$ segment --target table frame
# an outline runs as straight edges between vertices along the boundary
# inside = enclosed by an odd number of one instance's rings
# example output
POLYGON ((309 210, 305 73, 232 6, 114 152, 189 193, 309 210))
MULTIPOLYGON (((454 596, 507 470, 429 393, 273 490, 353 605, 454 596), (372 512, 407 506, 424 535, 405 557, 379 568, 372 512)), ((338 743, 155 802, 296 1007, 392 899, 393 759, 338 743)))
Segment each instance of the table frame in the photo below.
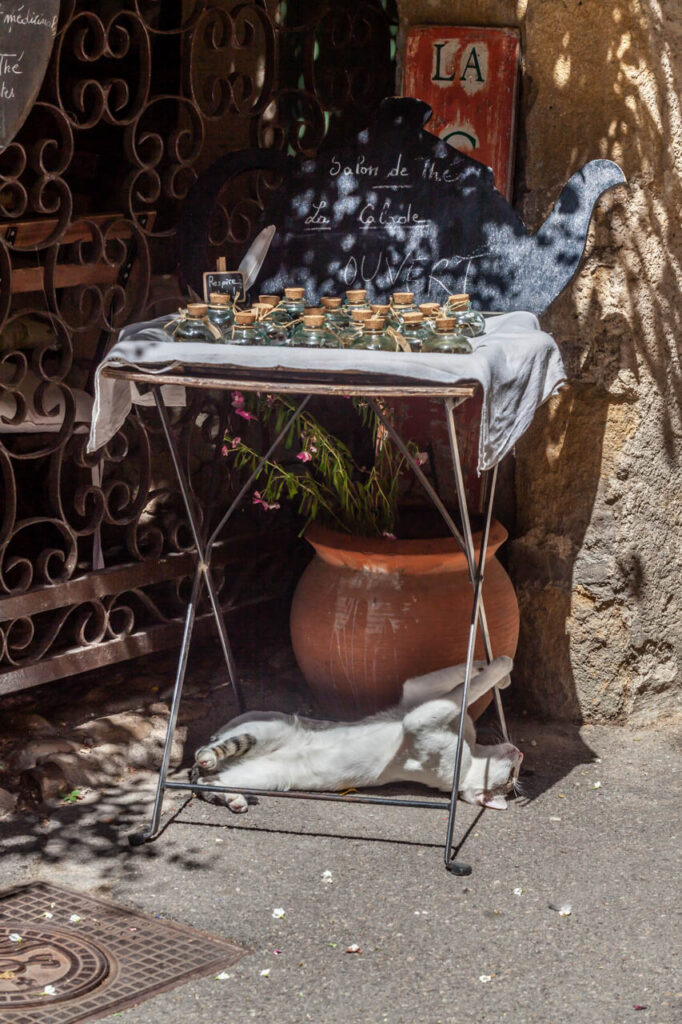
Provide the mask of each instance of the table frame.
MULTIPOLYGON (((472 590, 472 605, 463 691, 463 709, 467 706, 477 633, 480 628, 487 663, 493 656, 482 594, 485 563, 497 477, 497 466, 491 468, 480 553, 477 564, 453 414, 455 407, 476 393, 475 385, 416 385, 338 373, 321 380, 319 374, 292 373, 285 375, 230 372, 230 376, 217 375, 215 369, 192 367, 191 371, 152 373, 110 366, 102 371, 108 377, 145 384, 151 388, 186 510, 196 549, 196 560, 176 672, 174 687, 155 800, 149 827, 129 836, 130 845, 138 846, 159 836, 165 790, 224 793, 230 792, 261 796, 444 809, 449 811, 444 853, 445 867, 454 875, 468 875, 472 867, 452 854, 462 754, 465 714, 460 715, 453 781, 449 801, 403 799, 365 795, 249 789, 168 781, 171 749, 177 722, 198 602, 204 585, 208 595, 230 681, 241 713, 245 705, 232 650, 211 571, 211 557, 214 543, 255 482, 264 462, 270 457, 315 394, 364 397, 409 465, 466 556, 472 590), (176 445, 162 391, 163 385, 302 395, 301 400, 211 533, 202 535, 191 492, 176 445), (443 403, 462 526, 460 532, 443 502, 377 401, 383 397, 440 399, 443 403)), ((504 738, 509 740, 499 689, 494 688, 495 704, 504 738)))

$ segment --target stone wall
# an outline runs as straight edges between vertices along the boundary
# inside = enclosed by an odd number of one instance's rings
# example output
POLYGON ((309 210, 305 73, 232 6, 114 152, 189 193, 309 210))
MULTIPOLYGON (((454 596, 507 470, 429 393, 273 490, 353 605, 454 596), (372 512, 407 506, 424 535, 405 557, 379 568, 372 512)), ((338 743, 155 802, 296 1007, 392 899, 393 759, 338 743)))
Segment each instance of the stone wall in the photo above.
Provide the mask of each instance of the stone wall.
POLYGON ((507 554, 522 610, 522 630, 517 662, 517 682, 532 710, 563 718, 653 720, 682 709, 681 661, 682 651, 682 476, 680 472, 682 379, 680 353, 682 226, 682 6, 675 0, 401 0, 401 31, 409 24, 473 24, 518 27, 523 52, 515 204, 532 231, 543 222, 568 177, 591 158, 608 157, 621 164, 629 184, 602 196, 593 218, 584 259, 574 281, 543 316, 543 326, 558 339, 571 382, 539 415, 517 450, 515 531, 507 554))

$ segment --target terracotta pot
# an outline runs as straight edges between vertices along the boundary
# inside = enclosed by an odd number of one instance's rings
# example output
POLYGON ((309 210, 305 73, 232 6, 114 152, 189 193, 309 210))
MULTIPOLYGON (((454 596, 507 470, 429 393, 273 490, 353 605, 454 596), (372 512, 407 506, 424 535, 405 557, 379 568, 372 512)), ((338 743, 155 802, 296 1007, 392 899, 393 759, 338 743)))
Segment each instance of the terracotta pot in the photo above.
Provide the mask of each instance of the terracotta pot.
MULTIPOLYGON (((315 524, 305 533, 316 554, 298 583, 292 604, 290 624, 293 648, 302 673, 321 704, 333 713, 357 716, 385 708, 399 701, 404 679, 465 661, 473 593, 469 581, 465 556, 453 539, 391 540, 384 538, 361 538, 338 533, 315 524)), ((508 535, 503 526, 493 522, 487 552, 483 594, 494 654, 514 656, 518 639, 519 611, 512 583, 494 554, 508 535)), ((479 635, 475 657, 485 657, 479 635)), ((474 534, 474 543, 479 553, 481 534, 474 534)))

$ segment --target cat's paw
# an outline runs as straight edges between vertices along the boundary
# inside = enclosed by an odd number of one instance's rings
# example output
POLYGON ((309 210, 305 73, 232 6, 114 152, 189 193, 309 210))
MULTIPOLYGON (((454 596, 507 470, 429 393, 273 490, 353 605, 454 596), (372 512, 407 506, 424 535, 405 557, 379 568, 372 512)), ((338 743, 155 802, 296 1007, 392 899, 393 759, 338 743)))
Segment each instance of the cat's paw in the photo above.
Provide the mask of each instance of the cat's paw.
POLYGON ((205 774, 214 771, 218 765, 218 759, 214 750, 210 746, 198 748, 195 755, 195 763, 201 773, 205 774))
POLYGON ((225 794, 226 803, 228 808, 235 813, 247 813, 249 806, 247 797, 242 794, 225 794))

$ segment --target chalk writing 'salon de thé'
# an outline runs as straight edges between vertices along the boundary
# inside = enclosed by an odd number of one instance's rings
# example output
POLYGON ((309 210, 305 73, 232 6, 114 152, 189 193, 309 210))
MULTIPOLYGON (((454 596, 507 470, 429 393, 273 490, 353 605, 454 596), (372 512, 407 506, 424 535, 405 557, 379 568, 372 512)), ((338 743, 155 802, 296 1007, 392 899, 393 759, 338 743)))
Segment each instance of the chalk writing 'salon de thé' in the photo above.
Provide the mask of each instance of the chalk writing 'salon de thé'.
POLYGON ((257 228, 272 224, 277 230, 256 282, 260 292, 279 293, 291 282, 304 287, 310 303, 352 287, 367 287, 372 299, 384 299, 394 290, 411 290, 418 301, 441 301, 453 292, 469 292, 475 307, 488 310, 524 309, 541 313, 569 282, 581 259, 593 206, 604 191, 625 181, 622 170, 610 160, 592 160, 568 180, 546 222, 531 236, 518 214, 495 188, 492 171, 429 133, 424 127, 432 113, 427 104, 413 98, 384 99, 371 126, 362 131, 343 148, 322 151, 313 159, 294 159, 272 150, 246 150, 228 154, 215 163, 198 179, 185 202, 178 231, 179 259, 185 278, 199 292, 202 274, 208 267, 209 221, 218 195, 228 180, 252 169, 272 169, 284 176, 257 228))

